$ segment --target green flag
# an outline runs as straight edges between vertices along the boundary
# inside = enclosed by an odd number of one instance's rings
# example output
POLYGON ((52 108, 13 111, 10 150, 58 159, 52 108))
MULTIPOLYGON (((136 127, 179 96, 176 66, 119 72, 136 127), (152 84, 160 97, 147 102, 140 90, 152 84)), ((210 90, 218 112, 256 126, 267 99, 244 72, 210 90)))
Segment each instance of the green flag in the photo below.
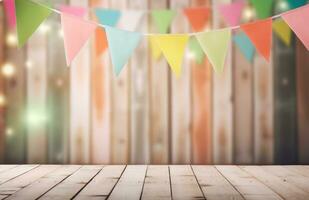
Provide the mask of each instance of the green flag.
POLYGON ((197 34, 196 37, 201 46, 203 50, 207 56, 215 71, 216 72, 222 72, 224 67, 225 61, 226 56, 231 37, 231 30, 229 29, 221 29, 223 30, 218 30, 202 33, 197 34))
POLYGON ((268 17, 271 16, 272 10, 273 0, 250 0, 251 3, 254 7, 256 11, 257 16, 259 19, 263 19, 268 17))
POLYGON ((22 47, 33 33, 34 33, 41 23, 50 15, 52 11, 51 10, 36 3, 26 0, 15 0, 16 18, 17 27, 18 43, 19 47, 22 47))
POLYGON ((189 42, 189 48, 191 55, 197 64, 202 64, 204 61, 205 55, 199 43, 195 37, 192 37, 189 42))
POLYGON ((172 10, 153 10, 151 13, 152 18, 159 32, 163 34, 168 32, 169 27, 173 20, 176 15, 176 12, 172 10))

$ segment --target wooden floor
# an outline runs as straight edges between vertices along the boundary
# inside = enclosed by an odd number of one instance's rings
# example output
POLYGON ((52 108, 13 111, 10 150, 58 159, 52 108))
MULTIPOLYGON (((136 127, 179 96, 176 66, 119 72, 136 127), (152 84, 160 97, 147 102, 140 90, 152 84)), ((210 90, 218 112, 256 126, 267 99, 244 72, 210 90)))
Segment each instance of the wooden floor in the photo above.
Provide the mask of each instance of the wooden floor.
POLYGON ((96 199, 190 199, 229 200, 248 199, 259 200, 278 199, 309 200, 309 166, 192 166, 188 165, 178 166, 173 165, 169 166, 147 166, 143 165, 125 166, 90 166, 68 165, 0 165, 0 199, 96 199))

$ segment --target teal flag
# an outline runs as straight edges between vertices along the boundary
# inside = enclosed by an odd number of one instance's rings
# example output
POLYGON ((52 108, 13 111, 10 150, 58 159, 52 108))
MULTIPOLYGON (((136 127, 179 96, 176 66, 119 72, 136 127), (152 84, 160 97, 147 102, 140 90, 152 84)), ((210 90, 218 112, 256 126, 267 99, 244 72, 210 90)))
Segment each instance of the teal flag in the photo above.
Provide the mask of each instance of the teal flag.
POLYGON ((251 3, 254 7, 256 11, 257 16, 259 19, 263 19, 268 17, 271 16, 272 12, 273 0, 250 0, 251 3))
POLYGON ((234 42, 241 52, 249 62, 252 62, 254 57, 255 52, 255 48, 254 46, 246 34, 242 32, 241 32, 237 34, 233 37, 233 40, 234 42))
POLYGON ((304 6, 307 2, 307 0, 287 0, 291 9, 298 8, 296 7, 304 6))
POLYGON ((106 9, 97 8, 96 10, 95 8, 95 13, 98 19, 101 24, 109 26, 114 27, 116 26, 121 16, 121 15, 120 11, 116 10, 106 9))
POLYGON ((122 70, 124 66, 128 61, 134 50, 135 50, 139 43, 141 39, 142 34, 135 32, 131 32, 118 29, 110 27, 105 28, 105 29, 107 37, 110 55, 111 55, 111 60, 114 67, 114 71, 117 76, 119 75, 122 70))
POLYGON ((153 10, 151 13, 152 18, 159 32, 163 34, 168 32, 168 30, 173 20, 176 15, 176 12, 172 10, 153 10))
POLYGON ((52 12, 51 10, 45 7, 31 1, 23 0, 15 0, 16 20, 17 27, 18 43, 18 47, 22 47, 31 36, 37 29, 40 25, 52 12))

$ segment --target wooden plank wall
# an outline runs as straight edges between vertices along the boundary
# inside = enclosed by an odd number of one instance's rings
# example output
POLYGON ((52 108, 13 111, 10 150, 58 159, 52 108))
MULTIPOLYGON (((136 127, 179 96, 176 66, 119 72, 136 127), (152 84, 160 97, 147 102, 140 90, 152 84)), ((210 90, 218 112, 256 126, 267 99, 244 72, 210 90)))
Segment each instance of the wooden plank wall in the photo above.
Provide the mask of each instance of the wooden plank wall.
MULTIPOLYGON (((1 103, 0 104, 0 163, 4 163, 5 149, 5 120, 4 116, 5 110, 5 103, 3 102, 1 103)), ((0 66, 3 66, 5 57, 4 56, 5 50, 4 46, 5 40, 5 23, 4 10, 2 6, 0 8, 0 66)), ((0 98, 2 98, 2 100, 6 100, 4 99, 5 95, 4 86, 4 81, 3 77, 0 77, 0 98)))

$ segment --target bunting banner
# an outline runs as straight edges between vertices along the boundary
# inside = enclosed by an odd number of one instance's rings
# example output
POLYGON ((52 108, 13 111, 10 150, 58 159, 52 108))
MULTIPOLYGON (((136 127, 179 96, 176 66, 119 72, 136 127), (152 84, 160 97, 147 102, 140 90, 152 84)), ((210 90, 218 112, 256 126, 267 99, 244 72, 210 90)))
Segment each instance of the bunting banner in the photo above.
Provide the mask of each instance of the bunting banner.
POLYGON ((241 25, 240 28, 244 31, 256 48, 259 53, 268 61, 270 60, 270 56, 272 41, 272 20, 270 17, 269 19, 263 20, 258 21, 247 24, 241 25))
POLYGON ((291 30, 289 26, 281 19, 278 19, 273 22, 273 29, 275 33, 276 33, 286 46, 290 46, 291 42, 292 31, 291 30))
MULTIPOLYGON (((87 9, 71 6, 62 6, 57 10, 41 3, 34 2, 30 0, 4 0, 4 5, 8 20, 14 20, 15 15, 19 48, 22 47, 25 43, 49 15, 53 12, 57 13, 61 15, 61 20, 62 30, 64 34, 64 42, 67 64, 70 65, 73 60, 94 32, 96 37, 96 52, 98 56, 108 48, 114 68, 115 74, 119 75, 141 40, 142 36, 147 36, 152 50, 152 54, 156 60, 163 54, 175 75, 180 77, 183 57, 188 43, 190 53, 197 63, 202 63, 206 54, 216 72, 222 72, 224 67, 225 60, 231 38, 232 29, 240 29, 244 32, 237 33, 233 38, 233 41, 248 60, 252 62, 255 50, 260 54, 268 61, 270 60, 271 47, 272 43, 272 29, 286 45, 290 45, 291 41, 291 34, 293 30, 297 36, 309 50, 309 29, 305 21, 309 16, 309 7, 308 5, 265 19, 253 22, 243 24, 238 26, 240 19, 241 12, 244 6, 243 1, 236 2, 219 6, 219 9, 226 22, 232 27, 216 30, 204 31, 209 19, 211 9, 206 7, 196 8, 184 8, 182 13, 186 16, 195 32, 186 34, 167 34, 169 28, 176 14, 176 10, 155 10, 151 11, 152 18, 160 34, 146 33, 139 33, 137 30, 145 11, 123 11, 99 8, 95 8, 95 13, 99 22, 89 21, 82 18, 87 14, 87 9), (15 12, 13 10, 15 2, 15 12)), ((273 4, 273 0, 249 0, 256 9, 258 18, 264 18, 270 16, 271 11, 273 4)), ((305 4, 303 0, 287 1, 291 7, 295 7, 305 4)))
POLYGON ((33 2, 25 0, 15 0, 16 18, 17 30, 18 42, 18 46, 21 47, 24 45, 29 38, 37 29, 40 25, 52 12, 51 10, 47 8, 33 2))
POLYGON ((221 29, 223 30, 219 30, 208 32, 197 34, 196 37, 205 53, 207 56, 215 71, 221 73, 223 70, 227 53, 228 47, 230 42, 231 34, 231 30, 229 29, 221 29))
POLYGON ((159 47, 170 66, 173 72, 178 78, 181 74, 182 68, 182 62, 185 51, 185 50, 189 37, 187 34, 171 34, 167 35, 155 35, 151 36, 159 47))
POLYGON ((156 26, 159 33, 163 34, 167 33, 170 26, 173 20, 176 15, 176 12, 172 10, 153 10, 151 13, 152 18, 156 26))
POLYGON ((106 27, 105 29, 107 37, 108 42, 109 50, 111 57, 112 63, 114 67, 114 71, 117 76, 118 76, 129 59, 133 52, 135 50, 139 43, 141 38, 141 34, 136 32, 131 32, 125 31, 115 28, 110 27, 106 27))
POLYGON ((239 49, 240 51, 245 57, 249 62, 252 62, 254 57, 255 52, 255 48, 251 41, 250 40, 247 36, 247 35, 242 32, 239 33, 235 35, 234 34, 233 40, 236 45, 239 49))
POLYGON ((227 4, 223 4, 218 6, 219 11, 223 17, 224 20, 227 25, 231 26, 235 26, 239 25, 242 15, 243 8, 245 7, 245 3, 243 1, 239 0, 239 1, 233 3, 227 4))
POLYGON ((209 20, 210 14, 210 10, 209 8, 205 8, 201 7, 203 8, 188 8, 184 9, 184 13, 188 19, 194 31, 203 31, 205 28, 209 20))
MULTIPOLYGON (((61 13, 61 23, 64 36, 64 44, 65 48, 67 65, 69 66, 78 53, 81 49, 86 43, 91 35, 93 34, 97 27, 95 24, 86 22, 82 19, 75 17, 72 15, 65 13, 61 13)), ((20 0, 23 1, 25 0, 20 0)))
POLYGON ((15 1, 13 0, 3 0, 4 6, 6 13, 7 22, 10 28, 15 28, 16 24, 15 7, 15 1))
POLYGON ((309 28, 307 20, 309 19, 309 5, 307 5, 286 13, 282 15, 282 17, 286 23, 287 23, 297 36, 300 39, 307 49, 308 51, 309 49, 309 28))

